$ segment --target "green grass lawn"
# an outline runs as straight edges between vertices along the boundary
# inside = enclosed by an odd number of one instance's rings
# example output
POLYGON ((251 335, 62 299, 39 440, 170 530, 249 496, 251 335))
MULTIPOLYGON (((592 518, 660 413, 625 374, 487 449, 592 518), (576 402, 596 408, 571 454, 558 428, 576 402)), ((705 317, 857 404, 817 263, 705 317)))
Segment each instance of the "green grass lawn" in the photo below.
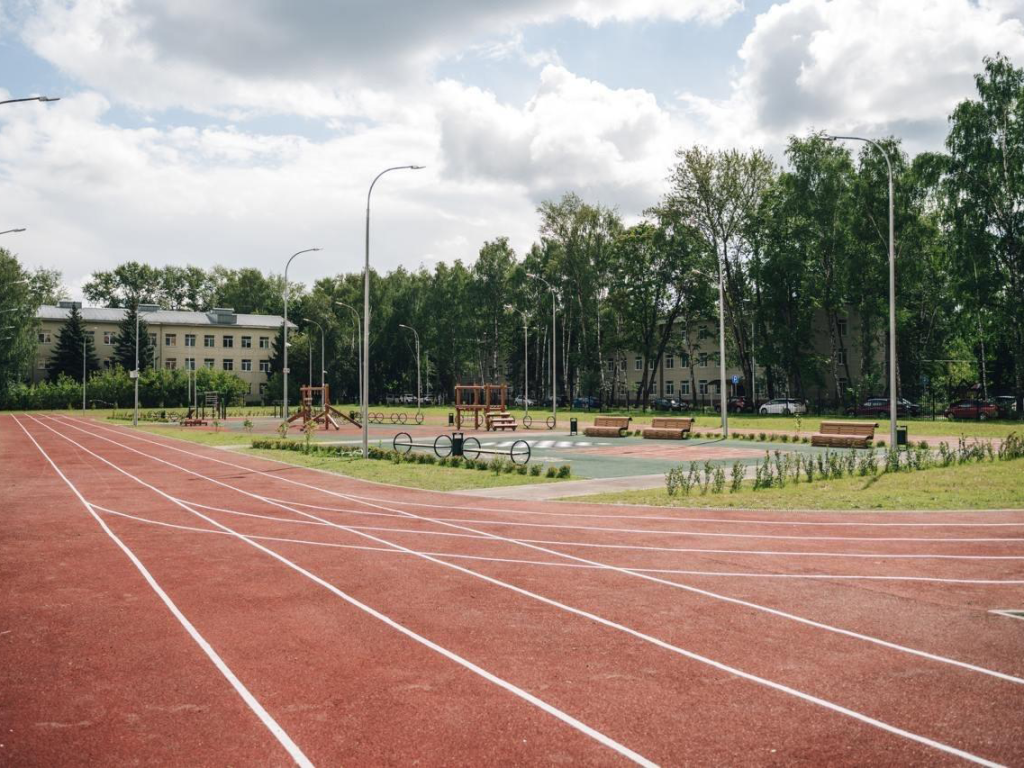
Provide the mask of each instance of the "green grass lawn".
POLYGON ((739 492, 715 494, 700 495, 699 489, 686 495, 669 496, 665 488, 642 491, 631 491, 570 498, 572 501, 670 506, 793 510, 800 509, 883 509, 887 510, 1000 509, 1005 508, 1024 509, 1024 461, 995 461, 918 471, 797 484, 787 481, 786 487, 753 491, 749 479, 739 492))
POLYGON ((474 470, 407 463, 395 464, 389 461, 369 459, 304 454, 299 452, 249 448, 240 452, 300 466, 321 469, 360 479, 400 486, 438 491, 449 491, 529 484, 559 482, 555 479, 516 474, 496 474, 489 470, 474 470))

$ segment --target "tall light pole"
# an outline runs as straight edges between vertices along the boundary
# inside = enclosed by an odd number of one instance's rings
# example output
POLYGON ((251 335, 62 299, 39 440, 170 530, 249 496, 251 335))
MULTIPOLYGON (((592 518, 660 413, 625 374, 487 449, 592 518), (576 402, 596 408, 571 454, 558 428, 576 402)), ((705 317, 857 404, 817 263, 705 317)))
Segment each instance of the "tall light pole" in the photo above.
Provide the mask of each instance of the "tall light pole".
POLYGON ((540 276, 529 272, 528 276, 540 281, 548 288, 551 293, 552 299, 552 332, 551 365, 552 401, 552 416, 553 422, 552 429, 557 423, 557 392, 556 369, 556 296, 554 288, 547 280, 540 276))
MULTIPOLYGON (((320 384, 321 390, 324 386, 325 380, 325 354, 324 329, 321 324, 308 318, 304 318, 305 322, 315 325, 319 329, 321 337, 321 380, 320 384)), ((310 383, 312 386, 312 354, 310 351, 310 383)), ((322 404, 325 402, 323 392, 321 392, 322 404)))
POLYGON ((135 307, 135 312, 136 316, 135 325, 135 368, 133 372, 134 382, 134 399, 133 426, 137 427, 138 423, 139 405, 139 381, 140 377, 139 362, 139 347, 140 317, 143 310, 142 306, 136 298, 135 307))
POLYGON ((895 279, 894 220, 893 179, 892 166, 888 152, 875 141, 863 137, 826 135, 825 138, 830 141, 847 140, 861 141, 873 147, 881 153, 886 162, 888 174, 889 254, 889 326, 890 343, 889 348, 890 426, 890 446, 895 450, 897 435, 897 399, 896 316, 895 279))
POLYGON ((301 250, 295 253, 287 260, 284 275, 284 291, 283 295, 284 301, 283 360, 283 412, 284 420, 287 421, 289 404, 288 395, 288 377, 289 373, 288 358, 288 306, 290 290, 288 279, 288 270, 292 261, 298 256, 304 253, 322 250, 319 247, 301 250))
POLYGON ((358 311, 353 307, 347 303, 336 300, 334 304, 348 308, 353 312, 357 325, 357 336, 360 342, 357 346, 357 366, 358 370, 357 374, 360 396, 363 390, 362 385, 362 378, 363 374, 362 367, 362 347, 361 342, 362 338, 361 321, 358 311))
POLYGON ((364 291, 363 324, 363 349, 361 393, 362 397, 362 439, 363 459, 368 458, 368 391, 369 367, 370 292, 370 205, 372 192, 375 185, 380 178, 387 173, 397 170, 419 170, 425 167, 418 165, 405 165, 388 168, 378 173, 371 183, 367 196, 365 240, 364 291))
POLYGON ((95 328, 83 328, 82 353, 82 410, 84 415, 87 407, 86 402, 86 385, 87 375, 86 358, 88 343, 88 336, 87 331, 95 331, 95 328))
POLYGON ((525 310, 521 310, 511 305, 505 305, 506 310, 518 312, 522 315, 523 320, 524 342, 524 388, 523 392, 524 402, 524 420, 528 415, 529 404, 528 391, 528 316, 525 310))
POLYGON ((399 324, 399 327, 406 328, 414 333, 416 345, 417 382, 417 413, 419 413, 421 408, 420 404, 421 398, 421 383, 420 360, 420 342, 418 332, 410 326, 403 324, 399 324))
POLYGON ((52 102, 59 101, 61 97, 35 96, 37 97, 17 98, 0 101, 0 105, 14 103, 35 101, 42 102, 52 102))
POLYGON ((9 230, 0 231, 0 235, 11 233, 19 233, 27 230, 24 228, 14 228, 9 230))

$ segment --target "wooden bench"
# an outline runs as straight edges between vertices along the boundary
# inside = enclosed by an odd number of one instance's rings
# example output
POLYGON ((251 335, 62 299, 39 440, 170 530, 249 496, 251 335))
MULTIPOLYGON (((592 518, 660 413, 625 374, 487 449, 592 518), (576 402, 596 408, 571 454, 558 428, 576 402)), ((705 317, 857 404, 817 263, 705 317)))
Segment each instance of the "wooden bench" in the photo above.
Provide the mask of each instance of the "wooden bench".
POLYGON ((510 430, 515 431, 518 425, 514 416, 507 412, 490 412, 485 415, 485 425, 487 431, 510 430))
POLYGON ((647 439, 683 439, 685 435, 691 431, 694 419, 690 417, 682 417, 662 418, 656 417, 652 419, 651 427, 643 429, 642 436, 647 439))
POLYGON ((202 419, 196 418, 186 419, 183 419, 179 422, 181 426, 187 427, 192 426, 207 426, 207 422, 202 419))
POLYGON ((879 424, 851 421, 822 421, 819 429, 819 433, 812 435, 811 442, 812 446, 829 447, 866 448, 868 441, 874 439, 874 432, 879 424))
POLYGON ((584 429, 584 435, 591 437, 625 437, 626 433, 629 428, 631 417, 622 417, 600 416, 595 418, 594 425, 584 429))

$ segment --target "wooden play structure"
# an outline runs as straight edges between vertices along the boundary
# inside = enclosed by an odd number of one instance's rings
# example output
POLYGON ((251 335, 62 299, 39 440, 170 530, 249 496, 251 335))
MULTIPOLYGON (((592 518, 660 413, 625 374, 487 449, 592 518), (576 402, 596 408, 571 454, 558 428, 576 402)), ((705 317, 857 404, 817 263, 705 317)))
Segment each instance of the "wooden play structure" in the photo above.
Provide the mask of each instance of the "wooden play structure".
POLYGON ((329 395, 329 385, 319 386, 311 386, 305 385, 300 387, 300 403, 297 412, 288 418, 288 424, 297 421, 301 421, 301 426, 304 430, 309 423, 320 424, 325 431, 333 426, 336 430, 340 430, 338 419, 346 421, 357 427, 361 427, 360 423, 352 417, 341 412, 331 405, 329 395))
POLYGON ((226 419, 227 404, 218 391, 204 391, 197 396, 197 404, 190 406, 186 415, 179 423, 183 426, 206 426, 209 419, 226 419))
POLYGON ((469 422, 469 414, 472 414, 473 428, 479 430, 482 424, 487 431, 505 430, 510 429, 514 431, 518 426, 514 417, 507 410, 507 384, 487 384, 483 385, 455 385, 455 426, 457 430, 463 429, 463 421, 469 422))

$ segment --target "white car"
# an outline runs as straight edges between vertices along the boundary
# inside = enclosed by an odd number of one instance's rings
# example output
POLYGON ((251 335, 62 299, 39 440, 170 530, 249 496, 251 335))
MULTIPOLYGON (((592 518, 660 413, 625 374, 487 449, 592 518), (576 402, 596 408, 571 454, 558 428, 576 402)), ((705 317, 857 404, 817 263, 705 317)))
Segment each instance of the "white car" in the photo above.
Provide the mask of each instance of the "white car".
POLYGON ((759 411, 760 415, 777 414, 789 415, 796 414, 807 414, 807 407, 805 402, 797 399, 782 398, 780 399, 773 399, 760 406, 759 411))
POLYGON ((524 396, 520 395, 515 398, 514 403, 517 406, 521 407, 525 404, 531 406, 535 406, 535 400, 533 399, 524 400, 524 396))

